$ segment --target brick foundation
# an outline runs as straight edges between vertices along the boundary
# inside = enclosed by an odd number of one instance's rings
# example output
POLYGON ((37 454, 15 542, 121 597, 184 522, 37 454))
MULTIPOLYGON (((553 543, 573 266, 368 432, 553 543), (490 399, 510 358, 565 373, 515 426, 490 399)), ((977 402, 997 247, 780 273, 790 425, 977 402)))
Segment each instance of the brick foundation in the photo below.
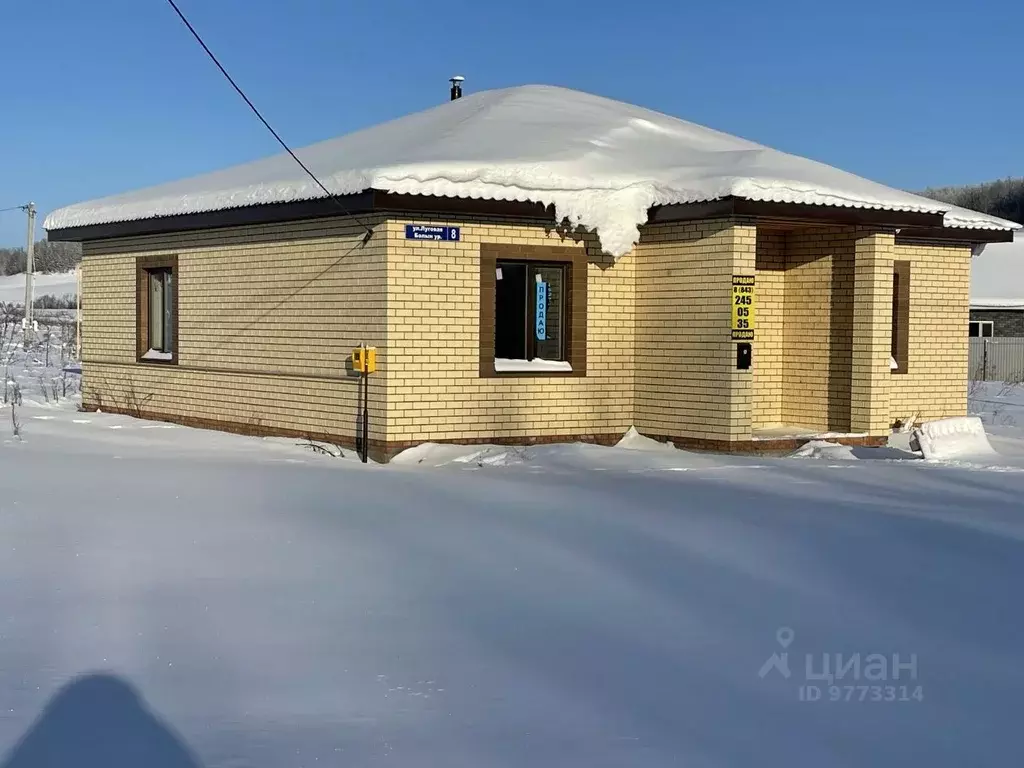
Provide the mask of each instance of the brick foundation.
MULTIPOLYGON (((174 424, 194 428, 215 430, 248 436, 292 438, 324 443, 355 451, 356 441, 352 435, 329 434, 287 428, 269 427, 247 423, 185 416, 119 407, 89 405, 83 404, 82 411, 97 411, 174 424)), ((369 439, 369 457, 377 462, 386 463, 403 451, 426 442, 461 445, 483 445, 488 444, 518 446, 580 443, 614 446, 625 434, 615 433, 518 436, 499 436, 433 440, 384 441, 369 439)), ((796 450, 807 443, 818 438, 813 436, 793 438, 730 441, 659 435, 644 435, 660 442, 670 443, 683 450, 714 453, 760 455, 783 455, 796 450)), ((887 440, 887 436, 828 437, 829 442, 852 446, 884 446, 887 440)))

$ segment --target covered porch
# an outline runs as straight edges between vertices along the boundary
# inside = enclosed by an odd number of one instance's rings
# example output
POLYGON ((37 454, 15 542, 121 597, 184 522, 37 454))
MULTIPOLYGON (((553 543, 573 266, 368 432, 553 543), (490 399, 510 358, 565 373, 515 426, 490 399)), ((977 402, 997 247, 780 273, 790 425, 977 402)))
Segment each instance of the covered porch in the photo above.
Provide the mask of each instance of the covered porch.
POLYGON ((759 222, 757 228, 755 271, 757 289, 757 322, 751 390, 751 436, 754 440, 821 439, 852 439, 888 433, 890 426, 888 395, 890 378, 901 370, 891 359, 901 353, 892 344, 894 328, 905 360, 906 327, 901 332, 898 321, 908 302, 899 286, 898 267, 894 258, 894 232, 850 226, 759 222))

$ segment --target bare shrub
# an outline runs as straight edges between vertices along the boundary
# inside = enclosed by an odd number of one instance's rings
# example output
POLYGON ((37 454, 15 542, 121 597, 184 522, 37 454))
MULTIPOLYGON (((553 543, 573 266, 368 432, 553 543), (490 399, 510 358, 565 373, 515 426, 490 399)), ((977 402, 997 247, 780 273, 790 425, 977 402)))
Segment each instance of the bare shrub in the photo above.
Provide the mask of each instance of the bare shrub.
POLYGON ((153 398, 154 392, 143 396, 139 395, 132 380, 128 379, 124 397, 126 410, 136 418, 141 419, 145 418, 144 411, 145 405, 153 398))
POLYGON ((344 448, 337 444, 330 444, 314 440, 311 436, 307 436, 306 441, 298 443, 299 446, 307 448, 317 454, 329 456, 333 458, 345 458, 344 448))

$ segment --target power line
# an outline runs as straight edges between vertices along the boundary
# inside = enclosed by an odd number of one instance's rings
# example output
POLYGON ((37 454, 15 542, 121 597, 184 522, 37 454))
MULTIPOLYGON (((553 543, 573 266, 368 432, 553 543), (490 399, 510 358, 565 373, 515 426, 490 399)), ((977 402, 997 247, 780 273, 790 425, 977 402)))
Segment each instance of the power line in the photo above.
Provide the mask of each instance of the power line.
POLYGON ((0 208, 0 213, 16 210, 26 210, 27 204, 24 205, 18 205, 4 208, 0 208))
POLYGON ((294 152, 271 125, 240 87, 205 42, 178 6, 174 0, 166 0, 199 44, 230 84, 260 121, 276 140, 300 167, 339 208, 347 215, 352 216, 353 220, 366 230, 365 242, 372 236, 373 232, 372 228, 363 222, 343 205, 339 199, 332 193, 294 152))

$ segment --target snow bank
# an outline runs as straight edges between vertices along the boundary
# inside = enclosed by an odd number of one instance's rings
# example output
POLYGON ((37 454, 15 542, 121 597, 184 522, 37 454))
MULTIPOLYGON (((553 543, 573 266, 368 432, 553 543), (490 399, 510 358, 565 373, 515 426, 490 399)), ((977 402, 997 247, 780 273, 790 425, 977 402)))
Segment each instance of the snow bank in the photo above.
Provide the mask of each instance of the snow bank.
POLYGON ((789 455, 794 458, 806 458, 836 460, 856 460, 851 447, 823 440, 812 440, 789 455))
POLYGON ((913 436, 925 459, 940 460, 971 456, 983 456, 996 455, 988 441, 982 421, 976 416, 951 418, 927 422, 914 429, 913 436))
MULTIPOLYGON (((814 161, 789 154, 654 111, 565 88, 533 85, 477 93, 409 116, 301 149, 297 153, 335 195, 377 189, 400 194, 537 202, 553 208, 554 219, 595 230, 605 251, 617 257, 630 251, 651 206, 712 200, 732 196, 753 200, 945 214, 946 226, 1010 230, 1015 224, 894 189, 814 161)), ((44 223, 47 230, 319 198, 324 195, 287 153, 206 175, 63 208, 50 214, 44 223)))
POLYGON ((522 463, 521 453, 523 449, 489 444, 475 446, 426 442, 403 451, 392 458, 391 463, 399 465, 421 465, 437 467, 453 464, 476 464, 480 466, 507 466, 514 463, 522 463))
POLYGON ((639 433, 633 425, 616 445, 616 447, 621 449, 639 451, 676 451, 675 446, 670 443, 664 443, 645 436, 639 433))

